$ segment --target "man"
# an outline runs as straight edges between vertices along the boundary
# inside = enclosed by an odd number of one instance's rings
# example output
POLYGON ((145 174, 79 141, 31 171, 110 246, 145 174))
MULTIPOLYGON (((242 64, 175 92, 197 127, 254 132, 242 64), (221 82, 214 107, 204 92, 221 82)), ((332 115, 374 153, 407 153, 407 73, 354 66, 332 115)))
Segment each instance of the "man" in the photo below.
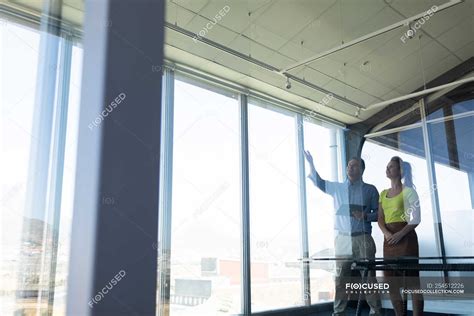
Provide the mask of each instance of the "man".
MULTIPOLYGON (((332 196, 334 200, 335 218, 335 254, 338 259, 346 258, 350 260, 336 260, 336 269, 335 285, 336 291, 333 315, 345 315, 349 295, 346 288, 346 283, 350 281, 352 272, 350 267, 351 263, 350 259, 375 259, 376 245, 371 235, 372 229, 372 223, 378 220, 378 203, 379 195, 375 186, 363 182, 362 177, 365 167, 365 162, 361 159, 354 157, 348 163, 346 170, 347 179, 344 183, 327 181, 321 178, 315 168, 312 156, 309 151, 305 151, 305 156, 310 166, 311 171, 308 177, 322 191, 332 196)), ((370 307, 370 315, 381 315, 381 304, 378 294, 365 294, 366 300, 370 307)), ((376 273, 372 270, 369 274, 369 281, 373 281, 376 273)))

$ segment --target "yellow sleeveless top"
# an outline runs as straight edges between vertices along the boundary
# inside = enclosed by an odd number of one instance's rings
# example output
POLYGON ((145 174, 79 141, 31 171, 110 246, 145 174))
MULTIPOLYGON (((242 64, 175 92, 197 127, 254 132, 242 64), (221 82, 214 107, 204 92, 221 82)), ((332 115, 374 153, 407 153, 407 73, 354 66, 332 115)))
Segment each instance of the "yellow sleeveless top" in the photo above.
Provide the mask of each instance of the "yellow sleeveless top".
POLYGON ((379 203, 381 203, 384 212, 385 222, 386 223, 403 222, 407 222, 407 216, 405 215, 405 211, 418 200, 418 196, 416 192, 413 188, 408 187, 404 187, 401 193, 393 197, 387 197, 388 189, 382 191, 379 198, 379 203))

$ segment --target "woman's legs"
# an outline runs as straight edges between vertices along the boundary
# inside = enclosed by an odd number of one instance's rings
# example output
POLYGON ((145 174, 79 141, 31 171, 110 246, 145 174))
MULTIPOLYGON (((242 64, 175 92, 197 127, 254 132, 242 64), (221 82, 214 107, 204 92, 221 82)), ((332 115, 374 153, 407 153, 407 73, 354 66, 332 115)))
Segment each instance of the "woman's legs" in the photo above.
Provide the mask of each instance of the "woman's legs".
POLYGON ((402 297, 400 291, 401 285, 400 278, 395 271, 386 270, 384 273, 385 280, 389 285, 389 294, 392 305, 396 316, 403 316, 403 304, 402 297))
POLYGON ((402 297, 400 293, 400 291, 401 285, 396 276, 392 276, 388 282, 390 286, 390 299, 396 316, 402 316, 403 314, 403 309, 404 311, 402 297))
POLYGON ((414 294, 412 295, 413 305, 413 315, 416 316, 421 316, 423 315, 424 303, 423 295, 421 294, 414 294))

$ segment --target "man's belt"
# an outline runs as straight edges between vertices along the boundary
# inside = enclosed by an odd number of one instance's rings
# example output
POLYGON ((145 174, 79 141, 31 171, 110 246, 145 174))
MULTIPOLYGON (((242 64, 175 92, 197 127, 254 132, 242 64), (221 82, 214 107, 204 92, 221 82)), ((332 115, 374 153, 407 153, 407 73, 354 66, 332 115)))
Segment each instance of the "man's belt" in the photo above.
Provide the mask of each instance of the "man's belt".
POLYGON ((352 236, 352 237, 366 234, 370 235, 368 234, 370 233, 364 232, 354 232, 350 233, 346 232, 339 232, 340 235, 348 236, 352 236))

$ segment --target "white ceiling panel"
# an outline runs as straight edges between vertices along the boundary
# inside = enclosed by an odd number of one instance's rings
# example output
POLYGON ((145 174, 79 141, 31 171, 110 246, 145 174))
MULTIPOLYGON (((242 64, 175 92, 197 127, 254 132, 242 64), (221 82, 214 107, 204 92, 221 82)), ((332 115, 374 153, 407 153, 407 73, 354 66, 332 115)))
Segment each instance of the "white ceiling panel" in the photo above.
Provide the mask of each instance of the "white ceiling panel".
POLYGON ((393 12, 386 4, 384 1, 360 0, 361 1, 345 0, 336 7, 340 12, 341 17, 339 18, 340 24, 340 29, 341 29, 346 42, 361 36, 372 32, 377 29, 387 26, 397 21, 398 17, 393 12))
POLYGON ((423 77, 421 73, 414 73, 414 75, 410 78, 401 84, 397 89, 406 93, 410 92, 414 90, 413 87, 414 87, 418 88, 423 86, 424 82, 423 77))
POLYGON ((331 58, 337 61, 344 62, 359 67, 360 63, 367 61, 366 57, 375 52, 379 47, 384 46, 389 42, 395 37, 399 37, 397 32, 392 31, 372 38, 365 41, 352 46, 348 49, 341 50, 332 54, 331 53, 331 58))
MULTIPOLYGON (((419 49, 420 44, 417 39, 408 40, 404 44, 400 39, 399 34, 400 34, 398 30, 395 30, 389 33, 394 35, 389 41, 379 47, 369 55, 365 57, 365 60, 368 60, 372 66, 374 74, 383 73, 385 69, 392 67, 395 63, 400 67, 400 61, 414 53, 416 53, 419 49)), ((422 37, 420 40, 422 46, 427 45, 430 41, 430 39, 426 37, 422 37)))
POLYGON ((332 60, 332 58, 327 57, 320 60, 311 65, 312 67, 326 74, 332 78, 346 85, 351 88, 360 88, 368 82, 369 78, 366 73, 359 68, 347 65, 345 67, 343 63, 332 60))
POLYGON ((460 49, 470 43, 474 38, 474 15, 472 15, 462 21, 457 25, 441 35, 437 39, 444 45, 454 52, 460 49), (470 34, 472 36, 464 36, 470 34))
MULTIPOLYGON (((394 87, 399 87, 408 79, 413 77, 417 75, 420 69, 419 66, 419 61, 416 57, 414 58, 407 58, 403 63, 399 63, 393 64, 388 68, 384 72, 383 76, 390 85, 394 87)), ((408 94, 414 89, 410 89, 404 90, 398 89, 398 92, 408 94)))
POLYGON ((456 53, 456 56, 460 57, 463 61, 467 60, 472 57, 473 57, 474 53, 474 41, 472 42, 471 42, 454 53, 456 53))
POLYGON ((368 106, 368 105, 379 101, 379 100, 373 97, 368 95, 360 90, 353 89, 349 88, 348 96, 347 97, 357 103, 364 107, 368 106))
POLYGON ((338 0, 320 0, 316 1, 312 0, 280 0, 280 2, 286 1, 288 3, 297 3, 305 8, 309 11, 315 16, 319 16, 325 13, 332 6, 337 4, 338 0))
POLYGON ((375 98, 359 90, 350 87, 339 81, 334 80, 324 86, 325 89, 348 99, 353 100, 357 103, 363 105, 373 101, 375 98))
POLYGON ((368 80, 368 78, 358 69, 356 69, 346 65, 346 66, 341 67, 338 71, 337 75, 334 77, 338 80, 354 88, 359 88, 365 84, 368 80))
POLYGON ((377 100, 381 101, 383 99, 383 95, 389 93, 392 89, 388 87, 379 81, 368 78, 368 79, 364 85, 360 88, 361 90, 366 92, 371 95, 377 96, 380 98, 377 100))
POLYGON ((277 68, 281 69, 281 68, 294 62, 295 60, 288 57, 284 55, 277 52, 275 53, 273 53, 266 58, 266 63, 267 63, 277 68))
POLYGON ((320 92, 316 92, 311 95, 311 99, 316 101, 317 105, 311 109, 315 110, 318 113, 322 113, 326 115, 326 113, 331 113, 331 111, 339 115, 343 114, 353 118, 351 121, 356 122, 361 120, 355 118, 356 109, 352 106, 345 104, 345 103, 334 98, 328 100, 326 94, 320 92))
POLYGON ((309 67, 303 67, 297 71, 293 72, 295 76, 296 76, 314 84, 320 87, 322 87, 328 83, 332 80, 334 80, 332 78, 322 73, 321 72, 309 67))
POLYGON ((190 10, 177 5, 173 2, 169 2, 166 7, 165 14, 165 20, 170 23, 183 27, 188 23, 189 23, 194 16, 195 14, 190 10))
MULTIPOLYGON (((444 73, 459 64, 459 62, 457 58, 449 54, 447 57, 439 61, 435 64, 425 69, 424 74, 425 72, 426 82, 430 81, 437 77, 440 72, 444 73)), ((416 89, 424 86, 423 74, 419 72, 409 79, 400 86, 399 89, 405 91, 412 91, 416 89)))
POLYGON ((246 76, 250 76, 253 77, 256 73, 261 72, 261 70, 256 68, 253 66, 243 62, 242 59, 232 55, 224 53, 219 53, 214 59, 214 61, 220 65, 222 65, 229 68, 229 69, 236 70, 238 69, 241 74, 246 76))
POLYGON ((445 57, 446 58, 440 59, 425 69, 425 75, 428 81, 435 79, 440 73, 444 73, 455 67, 461 63, 463 61, 461 61, 456 57, 450 54, 445 57))
POLYGON ((202 37, 205 37, 218 43, 223 45, 227 45, 235 39, 238 35, 237 33, 216 23, 217 24, 210 24, 211 22, 207 19, 197 15, 186 25, 186 29, 202 37))
POLYGON ((386 2, 395 9, 401 13, 406 16, 412 16, 420 13, 426 11, 434 5, 440 5, 449 1, 450 0, 392 0, 387 0, 386 2))
POLYGON ((224 15, 218 23, 233 30, 238 33, 241 33, 251 25, 254 24, 254 21, 259 18, 261 14, 265 12, 266 8, 270 6, 272 2, 267 0, 265 1, 249 1, 215 0, 209 2, 200 12, 200 14, 212 20, 217 15, 224 12, 224 15), (228 11, 226 14, 223 10, 225 6, 228 11))
POLYGON ((167 2, 168 5, 168 2, 173 2, 181 6, 189 9, 197 13, 211 0, 172 0, 167 2))
MULTIPOLYGON (((193 54, 207 59, 212 61, 219 52, 213 48, 207 45, 200 42, 195 43, 192 38, 186 36, 179 33, 173 31, 167 30, 165 33, 166 43, 170 45, 184 50, 193 54)), ((172 59, 174 56, 166 56, 172 59)))
POLYGON ((301 44, 301 42, 297 43, 292 41, 289 41, 283 46, 279 49, 279 52, 296 60, 299 61, 315 55, 315 52, 306 47, 306 43, 301 44))
MULTIPOLYGON (((424 68, 425 69, 429 68, 433 65, 435 65, 446 57, 451 54, 450 51, 435 41, 431 41, 428 45, 422 47, 421 54, 422 63, 419 64, 418 69, 424 68)), ((408 58, 416 58, 420 59, 420 55, 419 52, 415 52, 408 58)))
MULTIPOLYGON (((452 28, 459 23, 459 21, 463 20, 473 14, 474 9, 473 8, 474 2, 471 0, 467 0, 462 3, 437 13, 428 19, 421 29, 427 32, 432 36, 436 37, 452 28)), ((448 2, 448 0, 418 0, 416 1, 404 0, 394 2, 393 7, 398 10, 406 17, 409 17, 426 11, 435 5, 440 5, 448 2)))
POLYGON ((288 41, 286 39, 274 33, 255 23, 253 23, 246 28, 243 33, 245 36, 254 41, 270 48, 274 50, 277 50, 288 41))
POLYGON ((273 51, 268 48, 253 41, 252 41, 242 35, 235 38, 228 46, 229 47, 239 52, 257 59, 263 61, 267 58, 273 54, 273 51))
POLYGON ((382 99, 387 100, 388 100, 399 97, 406 93, 401 92, 397 90, 393 90, 388 93, 382 96, 382 99))
POLYGON ((309 64, 311 67, 327 75, 332 78, 335 78, 341 75, 340 73, 345 65, 341 62, 339 62, 331 59, 327 57, 325 57, 309 64))
POLYGON ((276 2, 263 13, 255 22, 268 30, 285 38, 291 38, 300 30, 317 17, 317 13, 308 11, 307 8, 298 1, 281 0, 276 2))
POLYGON ((409 75, 404 76, 405 80, 399 82, 398 90, 408 93, 420 88, 424 84, 423 77, 423 72, 427 82, 431 81, 441 73, 444 73, 447 69, 446 63, 450 64, 453 67, 459 63, 456 57, 449 54, 445 49, 435 42, 433 42, 423 50, 423 70, 422 72, 419 54, 415 53, 406 58, 402 61, 403 67, 407 69, 412 69, 409 75))
POLYGON ((324 51, 341 44, 342 38, 342 34, 338 29, 339 13, 334 4, 327 12, 326 12, 315 20, 311 21, 304 29, 300 31, 293 37, 290 39, 295 43, 300 43, 303 41, 306 48, 312 51, 316 54, 324 51))

